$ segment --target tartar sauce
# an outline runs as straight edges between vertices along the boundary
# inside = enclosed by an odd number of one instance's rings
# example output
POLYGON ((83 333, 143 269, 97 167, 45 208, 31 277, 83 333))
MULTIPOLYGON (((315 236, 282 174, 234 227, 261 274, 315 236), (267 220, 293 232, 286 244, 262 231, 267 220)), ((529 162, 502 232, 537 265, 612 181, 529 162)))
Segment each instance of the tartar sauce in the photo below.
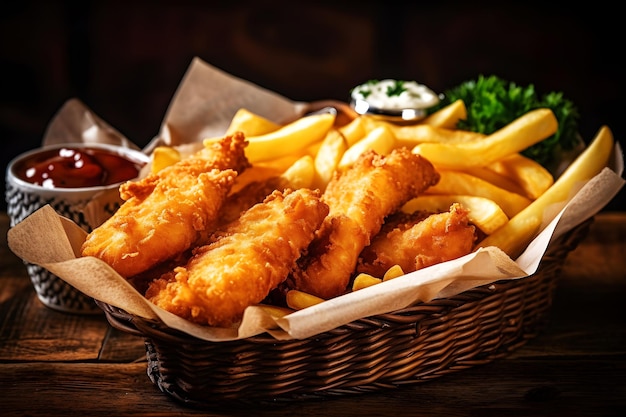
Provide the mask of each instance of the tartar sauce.
POLYGON ((412 81, 407 81, 388 79, 383 80, 371 80, 352 89, 351 94, 352 104, 358 114, 373 113, 382 113, 387 112, 399 114, 406 110, 424 110, 439 103, 439 98, 437 94, 425 85, 412 81))

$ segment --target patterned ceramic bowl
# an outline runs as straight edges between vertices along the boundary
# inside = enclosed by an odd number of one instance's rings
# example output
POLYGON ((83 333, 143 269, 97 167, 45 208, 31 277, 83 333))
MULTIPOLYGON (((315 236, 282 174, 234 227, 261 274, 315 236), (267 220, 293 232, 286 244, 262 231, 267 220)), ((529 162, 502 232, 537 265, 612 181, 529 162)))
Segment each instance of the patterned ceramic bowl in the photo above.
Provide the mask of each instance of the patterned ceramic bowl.
MULTIPOLYGON (((112 215, 121 203, 118 190, 121 183, 138 175, 138 170, 149 161, 148 156, 137 150, 124 147, 100 144, 77 144, 73 143, 39 148, 22 154, 13 159, 7 167, 6 178, 6 194, 7 210, 12 227, 43 206, 49 205, 62 215, 70 219, 88 232, 112 215)), ((37 265, 26 263, 26 267, 39 299, 48 307, 65 312, 87 314, 98 314, 103 311, 96 306, 93 300, 45 269, 37 265)))

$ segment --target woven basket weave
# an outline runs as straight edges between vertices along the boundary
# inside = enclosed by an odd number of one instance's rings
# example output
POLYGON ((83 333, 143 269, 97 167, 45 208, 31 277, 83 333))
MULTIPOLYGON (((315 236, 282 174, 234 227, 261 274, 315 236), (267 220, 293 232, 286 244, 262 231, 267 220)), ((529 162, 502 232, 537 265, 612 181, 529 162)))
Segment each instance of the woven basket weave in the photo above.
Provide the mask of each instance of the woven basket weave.
POLYGON ((332 330, 304 340, 279 341, 268 335, 261 335, 242 340, 216 343, 206 342, 167 327, 162 323, 133 316, 113 306, 98 301, 112 327, 145 338, 149 378, 165 393, 189 405, 202 406, 233 402, 292 400, 314 397, 353 394, 423 382, 454 372, 490 362, 506 355, 523 345, 540 331, 550 308, 559 273, 567 255, 587 233, 591 219, 571 231, 549 247, 536 274, 519 280, 506 280, 476 288, 450 298, 421 303, 391 313, 360 319, 332 330))

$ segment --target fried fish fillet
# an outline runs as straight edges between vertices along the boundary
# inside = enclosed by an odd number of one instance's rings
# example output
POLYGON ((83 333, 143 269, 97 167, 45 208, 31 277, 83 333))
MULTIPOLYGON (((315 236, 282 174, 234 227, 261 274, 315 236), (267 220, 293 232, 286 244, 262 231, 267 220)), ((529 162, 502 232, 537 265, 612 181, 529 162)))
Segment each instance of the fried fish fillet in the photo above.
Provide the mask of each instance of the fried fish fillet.
POLYGON ((468 217, 469 211, 456 202, 450 208, 448 212, 430 214, 419 212, 408 214, 400 212, 395 213, 386 220, 380 233, 373 238, 371 244, 364 249, 360 256, 356 272, 362 272, 377 277, 382 277, 389 268, 398 264, 406 274, 433 265, 461 257, 471 252, 476 238, 476 227, 470 223, 468 217))
POLYGON ((146 292, 146 298, 158 306, 188 320, 204 325, 224 327, 232 325, 241 319, 246 308, 261 301, 286 278, 300 256, 314 237, 314 233, 328 213, 328 206, 322 202, 319 191, 304 189, 275 191, 262 202, 253 206, 232 222, 217 230, 206 245, 194 249, 192 257, 185 266, 181 266, 153 281, 146 292))
POLYGON ((293 272, 287 282, 287 286, 327 299, 343 294, 346 290, 350 279, 355 270, 359 254, 370 243, 370 239, 379 232, 386 216, 396 211, 408 200, 414 198, 439 180, 439 175, 433 166, 429 161, 405 148, 399 148, 384 156, 371 151, 366 152, 347 170, 341 173, 336 173, 328 185, 322 197, 329 207, 329 214, 324 221, 309 249, 308 254, 298 261, 298 269, 293 272))
POLYGON ((240 214, 254 205, 262 201, 275 190, 281 191, 287 188, 292 188, 290 182, 282 176, 274 176, 266 179, 252 182, 247 184, 242 188, 236 192, 228 196, 221 209, 220 214, 220 223, 225 224, 235 220, 240 214))
POLYGON ((243 152, 247 143, 242 133, 225 138, 189 157, 156 173, 137 181, 127 182, 120 187, 120 194, 124 202, 115 214, 88 235, 81 249, 81 256, 94 256, 104 261, 124 277, 134 276, 176 256, 207 238, 215 230, 219 211, 233 184, 238 173, 250 165, 243 152))

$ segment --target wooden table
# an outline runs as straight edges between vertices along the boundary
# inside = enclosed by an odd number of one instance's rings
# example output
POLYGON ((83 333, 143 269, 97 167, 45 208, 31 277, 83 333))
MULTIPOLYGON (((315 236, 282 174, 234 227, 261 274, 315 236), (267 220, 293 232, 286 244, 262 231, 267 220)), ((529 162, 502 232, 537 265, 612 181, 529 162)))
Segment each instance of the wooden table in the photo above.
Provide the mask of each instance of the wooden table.
POLYGON ((381 392, 320 400, 256 407, 252 410, 230 410, 200 411, 183 406, 164 394, 148 379, 144 345, 142 339, 114 330, 103 316, 77 316, 54 311, 42 305, 37 299, 23 264, 6 246, 8 220, 5 213, 0 214, 0 231, 2 238, 0 249, 0 415, 65 416, 187 415, 324 416, 589 416, 626 415, 626 212, 603 212, 597 216, 588 236, 568 258, 557 291, 547 327, 541 334, 508 357, 488 364, 451 374, 422 384, 381 392))

